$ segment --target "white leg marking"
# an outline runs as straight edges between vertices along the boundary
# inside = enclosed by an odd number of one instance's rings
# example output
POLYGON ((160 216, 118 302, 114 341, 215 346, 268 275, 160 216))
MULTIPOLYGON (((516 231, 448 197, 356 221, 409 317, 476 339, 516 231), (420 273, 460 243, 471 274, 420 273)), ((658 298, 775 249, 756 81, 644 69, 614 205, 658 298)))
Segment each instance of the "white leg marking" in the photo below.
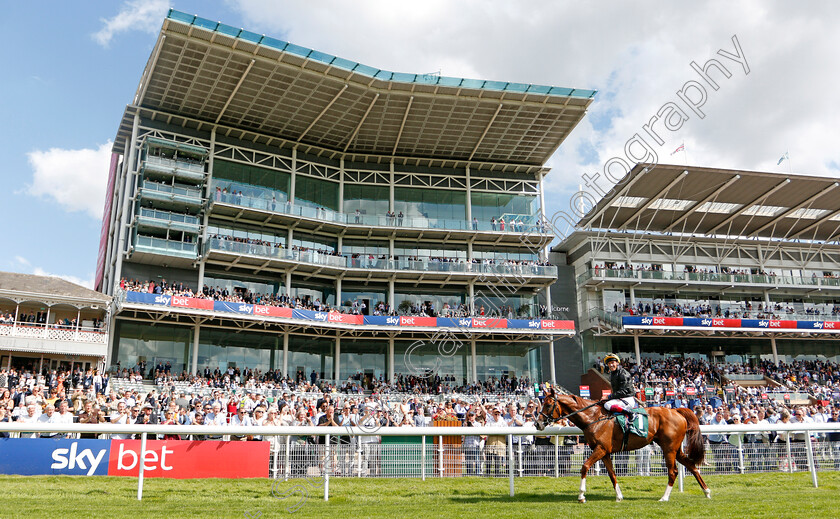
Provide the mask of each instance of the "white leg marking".
POLYGON ((581 477, 580 492, 578 498, 579 502, 581 503, 585 503, 585 496, 584 496, 586 489, 586 479, 584 476, 582 479, 581 477))
POLYGON ((711 490, 709 489, 705 489, 704 491, 707 498, 711 499, 711 490))
POLYGON ((618 483, 617 482, 615 486, 616 496, 616 502, 620 502, 623 500, 623 496, 618 483))
POLYGON ((664 502, 670 501, 669 500, 669 498, 673 487, 670 485, 668 485, 663 496, 659 501, 664 502))

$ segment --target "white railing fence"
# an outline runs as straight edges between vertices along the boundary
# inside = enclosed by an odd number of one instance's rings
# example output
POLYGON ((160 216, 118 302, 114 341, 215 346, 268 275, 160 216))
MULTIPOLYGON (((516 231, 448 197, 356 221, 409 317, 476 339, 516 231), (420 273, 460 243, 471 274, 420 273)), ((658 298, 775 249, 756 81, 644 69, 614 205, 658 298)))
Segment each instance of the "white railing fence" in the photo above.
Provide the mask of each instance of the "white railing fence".
MULTIPOLYGON (((532 476, 575 476, 591 452, 588 447, 564 442, 565 437, 582 435, 582 430, 572 427, 550 427, 541 432, 531 427, 327 427, 161 425, 75 424, 32 424, 0 422, 0 431, 12 433, 92 433, 105 437, 110 434, 134 434, 141 438, 140 459, 145 459, 147 437, 151 435, 181 435, 198 441, 208 438, 226 439, 232 436, 252 436, 259 440, 270 441, 269 473, 271 478, 285 480, 315 476, 323 477, 325 501, 329 496, 330 477, 414 477, 425 478, 470 476, 509 477, 510 496, 514 495, 514 478, 532 476), (550 445, 534 443, 535 436, 556 437, 550 445), (487 436, 486 444, 476 441, 479 436, 487 436)), ((703 474, 739 474, 763 472, 810 472, 813 485, 818 486, 817 471, 840 470, 840 443, 824 440, 826 433, 840 433, 840 423, 777 424, 768 431, 766 425, 738 425, 700 426, 703 436, 722 434, 731 441, 706 444, 706 464, 700 468, 703 474)), ((617 475, 667 476, 659 446, 652 445, 644 449, 612 454, 617 475)), ((138 499, 142 499, 144 467, 139 465, 138 499)), ((599 461, 592 469, 594 475, 607 474, 599 461)), ((684 469, 679 467, 679 490, 683 489, 684 469)))

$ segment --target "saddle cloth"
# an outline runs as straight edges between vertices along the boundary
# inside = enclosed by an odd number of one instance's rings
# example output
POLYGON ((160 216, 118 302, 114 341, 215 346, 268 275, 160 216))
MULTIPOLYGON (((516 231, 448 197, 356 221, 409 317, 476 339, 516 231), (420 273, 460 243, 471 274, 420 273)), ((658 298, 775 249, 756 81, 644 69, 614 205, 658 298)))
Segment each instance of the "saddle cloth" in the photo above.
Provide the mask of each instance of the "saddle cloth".
POLYGON ((626 438, 629 433, 646 438, 648 434, 649 417, 645 408, 641 407, 630 409, 632 413, 632 419, 628 424, 627 416, 622 413, 618 413, 614 416, 626 438))

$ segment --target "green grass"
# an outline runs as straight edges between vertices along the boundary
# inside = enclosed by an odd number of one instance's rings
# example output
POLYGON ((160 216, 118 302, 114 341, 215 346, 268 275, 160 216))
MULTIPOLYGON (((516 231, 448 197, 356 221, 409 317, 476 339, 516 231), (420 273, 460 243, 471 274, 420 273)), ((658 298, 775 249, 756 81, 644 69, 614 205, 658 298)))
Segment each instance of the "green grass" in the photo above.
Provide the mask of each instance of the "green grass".
MULTIPOLYGON (((579 504, 576 500, 579 479, 573 477, 516 479, 516 497, 508 497, 508 480, 469 478, 420 481, 416 479, 330 479, 330 501, 323 501, 323 488, 309 488, 309 497, 294 514, 285 509, 298 502, 300 493, 282 501, 272 496, 272 482, 268 480, 176 480, 146 479, 142 504, 136 501, 136 478, 56 476, 0 476, 0 518, 87 517, 147 519, 162 517, 245 518, 247 513, 252 517, 346 518, 381 517, 396 518, 455 517, 459 518, 558 517, 608 518, 685 517, 743 518, 764 517, 840 517, 840 472, 819 473, 820 489, 812 488, 809 473, 732 476, 709 476, 705 479, 712 489, 712 500, 705 499, 693 479, 686 479, 685 493, 673 492, 669 503, 658 503, 667 481, 664 477, 626 477, 620 479, 625 501, 616 504, 613 490, 606 476, 588 477, 587 504, 579 504)), ((275 483, 274 494, 280 496, 302 481, 275 483)))

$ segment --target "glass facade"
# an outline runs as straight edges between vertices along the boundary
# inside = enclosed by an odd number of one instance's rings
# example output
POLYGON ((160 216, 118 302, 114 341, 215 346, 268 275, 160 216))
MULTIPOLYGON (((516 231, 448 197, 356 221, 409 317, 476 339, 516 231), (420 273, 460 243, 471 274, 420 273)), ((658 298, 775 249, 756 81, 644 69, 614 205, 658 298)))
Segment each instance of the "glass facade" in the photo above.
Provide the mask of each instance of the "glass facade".
POLYGON ((493 217, 498 221, 500 217, 506 214, 521 215, 531 216, 537 213, 539 209, 539 205, 537 196, 529 195, 518 195, 506 193, 471 192, 471 206, 472 216, 483 223, 490 222, 493 217))
POLYGON ((244 240, 266 242, 273 245, 279 245, 285 248, 286 242, 286 236, 273 234, 243 227, 226 226, 210 222, 207 227, 207 236, 212 238, 215 234, 221 236, 228 238, 232 237, 244 240))
POLYGON ((457 385, 464 384, 471 376, 472 365, 469 341, 461 341, 453 343, 434 344, 429 340, 418 340, 413 342, 405 341, 395 341, 394 368, 395 376, 400 375, 408 376, 412 375, 419 376, 430 373, 442 376, 453 375, 457 385))
POLYGON ((473 247, 473 257, 477 259, 487 259, 499 262, 506 260, 527 261, 539 261, 539 250, 534 250, 523 247, 485 246, 477 245, 473 247))
POLYGON ((387 378, 388 341, 358 338, 351 339, 342 337, 339 370, 339 382, 344 381, 351 377, 357 377, 360 382, 367 380, 378 380, 387 378))
POLYGON ((319 379, 332 379, 334 375, 335 339, 291 335, 289 339, 289 356, 288 365, 289 375, 294 377, 296 373, 302 372, 308 381, 310 377, 313 370, 319 379))
POLYGON ((291 175, 290 173, 262 168, 256 166, 226 161, 218 159, 214 161, 213 172, 212 192, 216 192, 216 187, 221 191, 226 189, 228 194, 241 191, 243 196, 261 199, 270 200, 274 197, 279 202, 285 203, 288 197, 291 175))
POLYGON ((394 194, 395 201, 394 208, 395 213, 401 212, 408 218, 423 218, 433 220, 466 220, 466 191, 459 191, 398 187, 394 187, 394 194))
POLYGON ((301 206, 319 208, 325 208, 338 211, 339 189, 339 184, 334 182, 301 175, 296 175, 295 184, 295 198, 294 203, 301 206))
POLYGON ((265 372, 273 368, 282 368, 282 336, 277 334, 240 332, 234 333, 229 331, 206 328, 202 328, 199 335, 198 368, 202 372, 206 366, 213 370, 217 367, 223 370, 229 367, 248 368, 255 369, 265 372))
POLYGON ((354 213, 358 209, 362 215, 374 215, 381 216, 386 214, 389 210, 389 187, 380 185, 345 184, 344 189, 344 202, 343 212, 348 213, 354 213))
POLYGON ((466 246, 457 246, 453 245, 447 246, 413 242, 394 242, 394 255, 398 258, 402 258, 408 256, 413 256, 421 259, 436 258, 446 258, 466 260, 467 256, 466 246))
POLYGON ((537 296, 530 294, 518 294, 507 291, 505 286, 477 286, 474 291, 476 312, 480 314, 483 306, 484 315, 506 318, 519 318, 538 317, 539 305, 537 296))
POLYGON ((173 372, 178 373, 187 369, 190 356, 190 348, 192 341, 192 329, 188 327, 159 324, 151 327, 148 323, 118 321, 114 331, 116 337, 111 364, 119 363, 121 368, 132 368, 139 363, 145 361, 147 365, 145 376, 159 363, 170 362, 173 372))
POLYGON ((484 381, 494 377, 497 381, 504 376, 520 379, 525 377, 532 381, 542 381, 540 348, 543 344, 518 341, 514 343, 476 342, 476 359, 478 380, 484 381))
POLYGON ((229 293, 252 294, 283 294, 284 290, 283 283, 279 280, 256 280, 225 275, 209 273, 204 277, 204 284, 211 288, 222 289, 227 289, 229 293))
POLYGON ((439 313, 446 303, 455 310, 460 305, 466 303, 467 295, 462 289, 455 289, 451 290, 443 289, 415 289, 410 292, 403 292, 398 289, 395 292, 395 299, 394 304, 398 311, 402 313, 407 313, 406 308, 412 304, 417 305, 425 304, 427 302, 431 303, 436 313, 439 313))

